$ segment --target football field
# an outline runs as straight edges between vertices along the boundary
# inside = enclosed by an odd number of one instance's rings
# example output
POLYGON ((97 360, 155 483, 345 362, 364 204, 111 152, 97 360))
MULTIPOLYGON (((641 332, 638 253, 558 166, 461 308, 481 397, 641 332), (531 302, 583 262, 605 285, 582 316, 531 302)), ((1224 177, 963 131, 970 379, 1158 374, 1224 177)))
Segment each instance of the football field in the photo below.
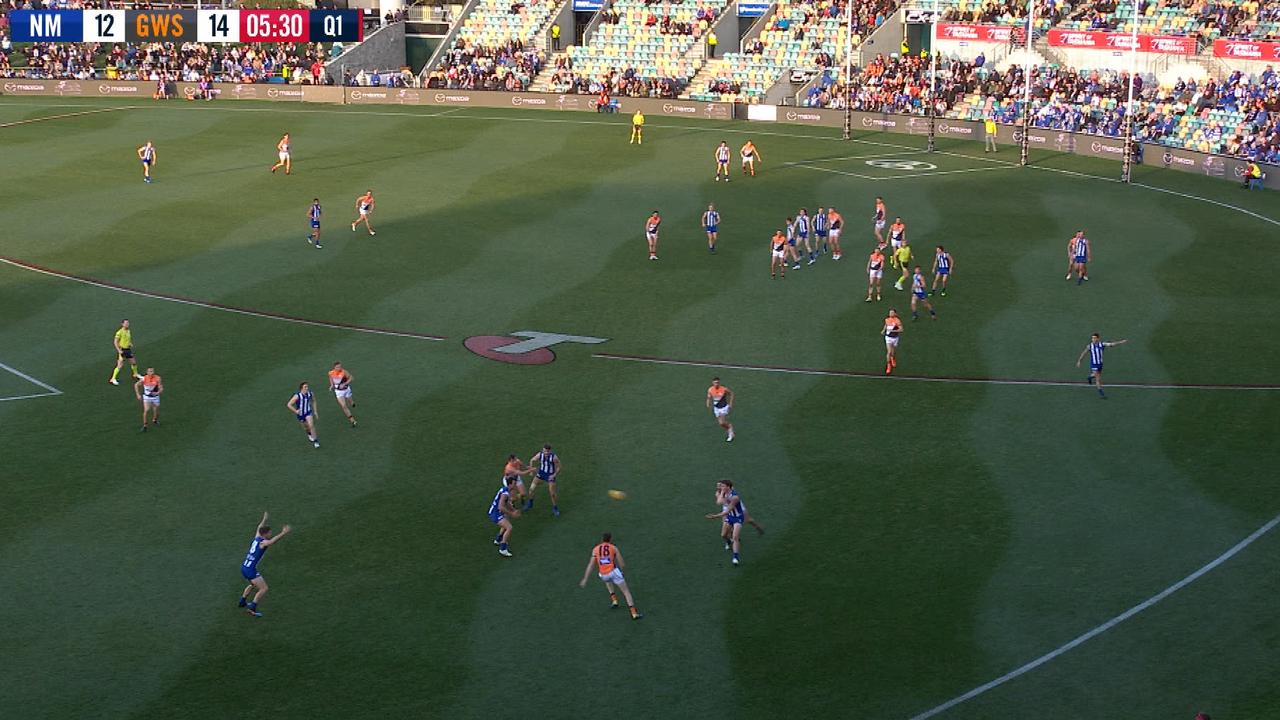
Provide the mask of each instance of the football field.
POLYGON ((1024 169, 1011 149, 984 156, 979 144, 872 133, 844 142, 828 128, 650 119, 643 145, 628 145, 629 118, 565 112, 88 101, 0 98, 0 143, 5 155, 0 237, 0 416, 5 452, 0 521, 0 716, 225 718, 257 710, 274 717, 989 718, 1258 718, 1278 716, 1280 459, 1280 291, 1269 275, 1280 260, 1280 212, 1272 192, 1246 192, 1229 182, 1139 166, 1133 187, 1117 183, 1118 164, 1038 150, 1024 169), (899 217, 926 274, 939 243, 956 258, 950 290, 917 322, 887 273, 882 302, 864 302, 876 195, 899 217), (544 493, 514 524, 510 559, 498 556, 486 513, 509 452, 526 459, 548 441, 563 461, 558 519, 544 493), (836 206, 846 219, 843 253, 769 279, 769 238, 797 209, 836 206), (112 387, 112 333, 129 318, 140 365, 164 376, 161 424, 142 434, 131 380, 112 387), (271 587, 256 620, 237 608, 241 562, 263 511, 292 529, 260 566, 271 587), (591 548, 607 530, 621 550, 642 621, 612 610, 598 581, 578 587, 591 548), (730 477, 766 535, 744 532, 740 567, 720 544, 714 483, 730 477), (1128 343, 1107 351, 1104 402, 1075 362, 1093 332, 1128 343), (310 445, 285 403, 303 380, 315 388, 319 450, 310 445), (728 444, 704 403, 713 376, 733 389, 736 438, 728 444), (359 427, 350 429, 324 383, 335 360, 351 370, 359 427), (1094 245, 1088 283, 1065 282, 1067 238, 1083 227, 1094 245), (895 374, 884 377, 883 319, 890 306, 905 315, 895 374), (357 195, 375 192, 374 236, 350 230, 357 195), (713 150, 722 138, 735 150, 732 182, 713 182, 713 150), (738 173, 736 149, 750 137, 764 158, 757 178, 738 173), (710 255, 699 219, 710 202, 722 213, 718 251, 710 255), (268 173, 281 133, 292 133, 294 174, 268 173), (304 242, 313 197, 324 206, 322 250, 304 242), (143 184, 135 149, 150 139, 158 151, 153 184, 143 184), (647 261, 644 220, 661 211, 660 261, 647 261))

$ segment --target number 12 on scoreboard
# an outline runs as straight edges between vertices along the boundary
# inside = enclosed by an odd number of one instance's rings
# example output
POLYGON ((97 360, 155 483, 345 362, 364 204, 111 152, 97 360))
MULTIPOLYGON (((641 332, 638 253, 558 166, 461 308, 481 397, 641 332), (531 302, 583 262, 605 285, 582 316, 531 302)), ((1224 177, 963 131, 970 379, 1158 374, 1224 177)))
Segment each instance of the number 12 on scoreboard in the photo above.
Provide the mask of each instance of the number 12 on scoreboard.
POLYGON ((202 10, 198 12, 197 29, 197 40, 202 43, 235 43, 240 42, 240 25, 237 10, 202 10))

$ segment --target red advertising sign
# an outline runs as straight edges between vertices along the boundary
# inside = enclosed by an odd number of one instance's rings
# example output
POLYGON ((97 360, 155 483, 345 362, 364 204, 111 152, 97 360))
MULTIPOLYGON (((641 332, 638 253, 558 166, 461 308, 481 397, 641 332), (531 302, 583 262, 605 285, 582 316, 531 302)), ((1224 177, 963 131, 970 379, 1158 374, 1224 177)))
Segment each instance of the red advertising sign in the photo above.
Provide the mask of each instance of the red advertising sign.
MULTIPOLYGON (((1098 31, 1078 31, 1058 29, 1049 29, 1048 39, 1050 46, 1080 49, 1127 51, 1133 49, 1133 38, 1130 34, 1098 31)), ((1147 53, 1189 55, 1197 52, 1196 38, 1179 36, 1137 35, 1137 51, 1147 53)))
POLYGON ((948 41, 1001 42, 1009 42, 1012 36, 1013 27, 1009 26, 944 23, 939 23, 937 27, 938 39, 948 41))
POLYGON ((1263 42, 1247 40, 1237 40, 1219 39, 1214 42, 1213 53, 1215 57, 1245 60, 1268 61, 1266 62, 1280 61, 1280 42, 1263 42))

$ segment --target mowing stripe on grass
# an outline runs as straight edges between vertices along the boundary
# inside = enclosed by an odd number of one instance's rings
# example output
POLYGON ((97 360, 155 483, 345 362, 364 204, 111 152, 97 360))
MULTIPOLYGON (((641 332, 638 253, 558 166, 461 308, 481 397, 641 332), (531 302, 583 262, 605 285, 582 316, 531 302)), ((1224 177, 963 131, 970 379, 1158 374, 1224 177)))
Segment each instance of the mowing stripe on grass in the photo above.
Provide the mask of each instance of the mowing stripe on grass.
POLYGON ((0 262, 18 268, 91 286, 143 297, 254 317, 316 327, 343 330, 379 335, 436 341, 444 341, 447 337, 423 333, 377 328, 346 323, 313 320, 276 313, 232 306, 214 302, 197 300, 168 294, 141 290, 103 281, 53 270, 12 258, 0 256, 0 262))
POLYGON ((1279 514, 1234 546, 1197 570, 1150 598, 1042 656, 1010 672, 920 714, 913 716, 910 720, 927 720, 1024 674, 1060 656, 1151 607, 1203 576, 1228 560, 1280 524, 1279 514))
POLYGON ((27 119, 25 120, 0 123, 0 128, 12 127, 40 122, 88 115, 134 109, 135 105, 118 107, 103 108, 81 111, 27 119))
MULTIPOLYGON (((889 375, 876 373, 829 369, 819 369, 678 359, 608 353, 593 353, 594 358, 652 364, 686 366, 801 375, 843 377, 862 379, 960 384, 1060 387, 1083 387, 1085 383, 1074 381, 1002 378, 984 378, 949 376, 889 375)), ((1132 383, 1108 382, 1105 387, 1160 390, 1222 390, 1245 391, 1280 391, 1280 385, 1149 383, 1132 383)))

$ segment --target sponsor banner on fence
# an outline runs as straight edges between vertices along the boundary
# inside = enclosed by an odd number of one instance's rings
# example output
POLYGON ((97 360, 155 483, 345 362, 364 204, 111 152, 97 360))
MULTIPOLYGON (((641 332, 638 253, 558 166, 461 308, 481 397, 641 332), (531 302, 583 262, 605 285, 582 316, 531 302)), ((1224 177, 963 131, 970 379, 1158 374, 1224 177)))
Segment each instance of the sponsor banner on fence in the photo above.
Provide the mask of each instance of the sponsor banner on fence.
POLYGON ((1246 40, 1236 40, 1218 39, 1213 43, 1213 56, 1221 58, 1274 62, 1280 62, 1280 42, 1265 42, 1246 40))
POLYGON ((73 97, 80 96, 148 96, 155 90, 155 83, 143 82, 85 80, 37 80, 17 78, 0 81, 0 92, 12 95, 52 95, 73 97))
POLYGON ((653 115, 718 120, 733 120, 733 108, 732 104, 678 100, 667 100, 643 98, 618 98, 619 112, 630 114, 638 110, 648 115, 653 115))
MULTIPOLYGON (((1089 49, 1119 51, 1127 51, 1133 49, 1133 37, 1128 33, 1093 31, 1078 31, 1058 29, 1050 29, 1048 35, 1048 41, 1051 46, 1075 49, 1089 49)), ((1171 36, 1137 35, 1137 51, 1146 53, 1191 55, 1197 52, 1196 39, 1191 37, 1171 36)))
POLYGON ((788 107, 780 107, 777 112, 777 121, 800 124, 834 127, 842 127, 844 122, 844 111, 829 110, 814 108, 788 107))
POLYGON ((965 41, 998 43, 1009 42, 1012 37, 1013 26, 1009 26, 945 23, 938 23, 937 28, 937 36, 939 41, 965 41))
POLYGON ((354 87, 346 89, 346 101, 355 104, 423 104, 422 90, 410 88, 354 87))

